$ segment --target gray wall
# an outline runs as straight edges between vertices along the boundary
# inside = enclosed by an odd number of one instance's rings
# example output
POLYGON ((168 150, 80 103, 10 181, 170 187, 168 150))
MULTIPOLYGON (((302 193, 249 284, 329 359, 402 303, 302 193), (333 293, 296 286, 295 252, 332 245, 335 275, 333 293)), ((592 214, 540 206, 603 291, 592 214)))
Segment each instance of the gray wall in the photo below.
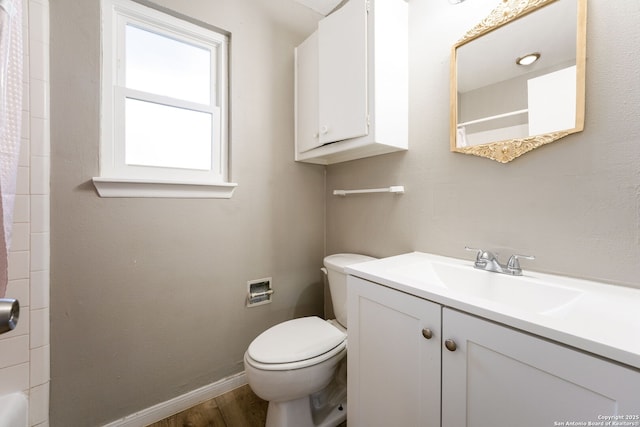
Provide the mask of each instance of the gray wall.
POLYGON ((319 16, 287 0, 162 0, 159 4, 231 32, 232 178, 239 185, 232 200, 99 199, 90 180, 98 174, 99 96, 99 0, 52 0, 51 5, 51 93, 52 187, 51 232, 51 426, 95 426, 133 413, 243 370, 242 356, 250 341, 265 328, 292 317, 322 313, 322 279, 319 271, 324 253, 324 167, 293 162, 293 48, 314 29, 319 16), (276 293, 272 304, 245 309, 246 281, 272 275, 276 293))
POLYGON ((330 166, 327 177, 327 252, 352 251, 379 256, 387 256, 417 250, 472 260, 474 254, 463 251, 465 245, 499 249, 503 256, 512 252, 536 255, 536 261, 522 261, 523 268, 599 280, 640 287, 640 101, 638 73, 640 61, 635 53, 640 35, 640 3, 633 1, 611 2, 603 0, 588 0, 586 107, 585 130, 527 154, 506 165, 482 158, 449 152, 449 48, 498 2, 467 1, 454 7, 446 1, 410 0, 410 151, 330 166), (375 188, 390 185, 406 185, 406 195, 366 195, 342 198, 330 196, 332 190, 338 188, 375 188))

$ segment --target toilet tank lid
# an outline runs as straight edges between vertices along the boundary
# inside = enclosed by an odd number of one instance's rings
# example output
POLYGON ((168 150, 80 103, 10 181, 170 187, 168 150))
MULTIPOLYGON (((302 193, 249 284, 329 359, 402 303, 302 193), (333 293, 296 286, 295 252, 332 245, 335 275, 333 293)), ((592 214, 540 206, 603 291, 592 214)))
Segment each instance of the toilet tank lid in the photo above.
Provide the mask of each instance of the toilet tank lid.
POLYGON ((327 321, 315 316, 289 320, 271 327, 258 336, 249 346, 248 353, 251 358, 260 363, 288 363, 300 361, 316 357, 329 351, 339 345, 346 339, 347 335, 327 321))
POLYGON ((327 268, 338 271, 344 272, 344 268, 350 265, 354 264, 369 261, 377 259, 366 255, 349 253, 340 253, 327 256, 324 259, 324 264, 327 268))

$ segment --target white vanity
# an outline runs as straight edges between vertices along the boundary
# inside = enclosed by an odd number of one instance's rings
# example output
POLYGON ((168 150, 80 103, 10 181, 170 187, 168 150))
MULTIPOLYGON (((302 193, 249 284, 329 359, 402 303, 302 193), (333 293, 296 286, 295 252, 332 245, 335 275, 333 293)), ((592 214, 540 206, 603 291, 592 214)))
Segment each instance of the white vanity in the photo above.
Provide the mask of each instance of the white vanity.
POLYGON ((401 426, 485 427, 516 426, 617 425, 640 426, 640 290, 526 271, 517 277, 474 269, 473 262, 416 252, 355 265, 348 268, 348 322, 349 340, 348 373, 348 423, 350 427, 401 426))

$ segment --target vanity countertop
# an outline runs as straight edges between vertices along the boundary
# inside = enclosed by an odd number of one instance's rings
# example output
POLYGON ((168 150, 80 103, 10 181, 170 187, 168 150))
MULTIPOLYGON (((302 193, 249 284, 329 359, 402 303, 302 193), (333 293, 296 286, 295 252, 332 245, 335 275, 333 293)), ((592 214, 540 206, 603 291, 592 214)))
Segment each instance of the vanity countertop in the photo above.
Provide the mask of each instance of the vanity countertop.
POLYGON ((546 338, 640 369, 640 289, 626 287, 529 271, 525 270, 522 276, 511 276, 474 269, 472 260, 463 260, 424 253, 415 252, 352 265, 346 268, 347 273, 397 290, 546 338))

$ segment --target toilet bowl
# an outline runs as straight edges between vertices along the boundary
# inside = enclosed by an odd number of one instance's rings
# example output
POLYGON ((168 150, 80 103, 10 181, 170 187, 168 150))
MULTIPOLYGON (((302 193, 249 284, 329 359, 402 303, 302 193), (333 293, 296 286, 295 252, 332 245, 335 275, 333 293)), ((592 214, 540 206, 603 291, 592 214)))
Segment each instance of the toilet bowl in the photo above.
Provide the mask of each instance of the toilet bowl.
MULTIPOLYGON (((245 353, 244 362, 247 381, 256 395, 269 402, 266 427, 296 426, 303 427, 330 426, 339 424, 326 423, 327 419, 319 419, 321 414, 330 415, 327 406, 312 408, 310 400, 310 396, 322 391, 331 383, 338 366, 346 356, 346 333, 329 322, 316 317, 305 317, 284 322, 269 329, 255 339, 245 353)), ((334 415, 338 416, 343 412, 342 421, 347 416, 344 407, 334 415)), ((343 392, 342 400, 346 397, 343 392)))
POLYGON ((346 316, 346 276, 343 269, 348 265, 375 259, 367 256, 355 254, 335 254, 324 258, 336 319, 326 320, 313 316, 289 320, 271 327, 254 339, 245 353, 244 364, 248 383, 256 395, 269 402, 266 427, 335 427, 346 419, 346 361, 347 345, 346 316))

